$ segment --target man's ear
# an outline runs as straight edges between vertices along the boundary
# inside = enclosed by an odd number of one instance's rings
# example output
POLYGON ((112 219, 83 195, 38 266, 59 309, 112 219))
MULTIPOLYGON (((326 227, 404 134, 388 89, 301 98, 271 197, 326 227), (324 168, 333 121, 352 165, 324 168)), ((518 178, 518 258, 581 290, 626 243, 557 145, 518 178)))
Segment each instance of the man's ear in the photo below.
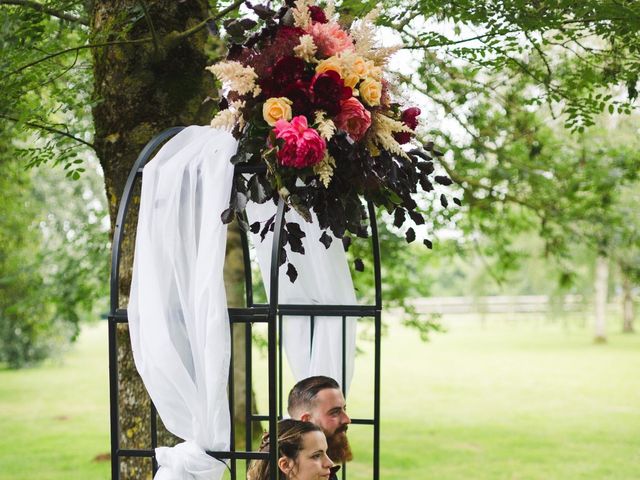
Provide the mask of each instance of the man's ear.
POLYGON ((278 459, 278 466, 281 471, 287 475, 289 475, 290 474, 293 467, 293 461, 287 457, 283 456, 278 459))
POLYGON ((300 420, 304 422, 310 422, 311 420, 311 415, 309 412, 305 412, 300 416, 300 420))

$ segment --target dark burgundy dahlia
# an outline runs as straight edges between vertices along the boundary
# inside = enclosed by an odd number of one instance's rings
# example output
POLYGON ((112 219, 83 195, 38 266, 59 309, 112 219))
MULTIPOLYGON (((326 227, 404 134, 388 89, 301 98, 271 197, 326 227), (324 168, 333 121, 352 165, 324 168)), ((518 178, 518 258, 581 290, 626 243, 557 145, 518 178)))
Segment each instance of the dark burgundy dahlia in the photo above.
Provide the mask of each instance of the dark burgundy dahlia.
POLYGON ((286 56, 279 59, 275 64, 271 72, 273 82, 279 84, 282 88, 286 88, 287 86, 296 82, 297 81, 302 79, 304 75, 305 63, 302 59, 292 56, 286 56))
POLYGON ((316 75, 312 80, 310 89, 312 96, 314 106, 318 109, 326 111, 331 116, 335 116, 341 111, 340 102, 347 99, 352 96, 352 92, 351 88, 345 86, 343 80, 337 72, 331 70, 316 75))
POLYGON ((311 101, 311 94, 309 90, 309 83, 302 80, 299 80, 288 86, 282 91, 282 95, 292 101, 292 111, 294 116, 301 115, 310 116, 313 110, 313 105, 311 101))
POLYGON ((266 98, 283 96, 283 92, 300 81, 304 80, 305 74, 305 63, 302 59, 292 56, 285 56, 278 59, 273 67, 268 67, 265 72, 264 77, 260 79, 259 83, 266 98))

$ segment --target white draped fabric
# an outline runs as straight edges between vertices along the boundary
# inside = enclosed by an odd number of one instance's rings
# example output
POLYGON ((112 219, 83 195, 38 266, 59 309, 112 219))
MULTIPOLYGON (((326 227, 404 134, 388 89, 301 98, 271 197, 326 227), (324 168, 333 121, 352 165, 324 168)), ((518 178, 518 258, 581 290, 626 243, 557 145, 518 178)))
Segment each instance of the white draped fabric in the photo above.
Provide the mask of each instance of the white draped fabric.
POLYGON ((237 149, 237 141, 228 133, 205 127, 191 126, 166 143, 144 170, 131 293, 128 309, 130 333, 135 364, 165 426, 186 443, 172 449, 157 449, 157 460, 161 467, 155 479, 168 480, 219 479, 226 468, 224 464, 205 454, 204 450, 229 450, 230 421, 226 391, 230 353, 230 337, 223 274, 227 227, 220 222, 220 212, 228 205, 234 168, 228 161, 237 149))
MULTIPOLYGON (((293 285, 281 267, 279 278, 279 303, 286 304, 350 305, 356 305, 355 292, 342 242, 334 237, 328 250, 319 240, 321 234, 315 214, 312 223, 308 223, 293 209, 284 214, 287 222, 297 222, 306 235, 303 239, 305 254, 294 253, 287 247, 287 256, 298 272, 298 277, 293 285)), ((315 375, 325 375, 335 379, 342 386, 342 317, 318 317, 314 319, 313 345, 310 344, 311 324, 309 317, 288 316, 283 319, 283 343, 289 364, 296 381, 315 375)), ((262 242, 259 234, 251 234, 252 243, 255 247, 264 285, 269 296, 270 286, 271 246, 274 233, 268 233, 262 242)), ((346 360, 345 391, 347 391, 352 378, 355 354, 356 318, 348 317, 346 321, 346 360)), ((251 203, 246 206, 249 223, 268 220, 276 211, 272 202, 262 205, 251 203)))
MULTIPOLYGON (((173 448, 163 447, 156 449, 156 457, 160 467, 155 480, 220 480, 226 466, 208 455, 204 451, 225 451, 229 449, 230 419, 227 396, 227 385, 230 356, 230 333, 223 274, 227 228, 220 220, 220 214, 228 206, 234 169, 229 160, 237 148, 237 141, 227 132, 206 127, 192 126, 185 129, 165 144, 144 170, 130 301, 128 307, 129 327, 135 364, 165 426, 185 442, 173 448)), ((338 240, 327 250, 318 240, 321 234, 317 222, 309 224, 290 211, 286 218, 298 222, 307 235, 303 241, 306 255, 288 254, 300 274, 294 285, 281 273, 279 298, 281 303, 355 304, 355 295, 345 256, 338 240)), ((284 346, 296 380, 319 373, 341 380, 341 318, 316 318, 313 349, 309 348, 309 319, 289 318, 284 323, 284 346)), ((254 240, 263 277, 268 289, 271 240, 270 236, 262 242, 254 240)), ((347 319, 347 386, 352 376, 355 350, 355 319, 347 319)), ((264 220, 276 212, 273 203, 258 205, 249 202, 247 209, 250 218, 264 220)))

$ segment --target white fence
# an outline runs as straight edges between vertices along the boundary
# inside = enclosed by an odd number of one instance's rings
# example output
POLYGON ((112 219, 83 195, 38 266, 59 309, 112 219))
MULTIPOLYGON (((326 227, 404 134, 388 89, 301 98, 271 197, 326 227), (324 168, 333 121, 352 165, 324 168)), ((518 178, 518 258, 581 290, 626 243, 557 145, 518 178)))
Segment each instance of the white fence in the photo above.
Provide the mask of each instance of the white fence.
POLYGON ((551 297, 547 295, 530 295, 526 296, 493 296, 471 297, 432 297, 416 299, 411 302, 416 308, 419 313, 428 314, 466 314, 489 313, 536 313, 559 312, 579 312, 589 308, 589 302, 584 299, 582 295, 567 295, 563 297, 551 297))

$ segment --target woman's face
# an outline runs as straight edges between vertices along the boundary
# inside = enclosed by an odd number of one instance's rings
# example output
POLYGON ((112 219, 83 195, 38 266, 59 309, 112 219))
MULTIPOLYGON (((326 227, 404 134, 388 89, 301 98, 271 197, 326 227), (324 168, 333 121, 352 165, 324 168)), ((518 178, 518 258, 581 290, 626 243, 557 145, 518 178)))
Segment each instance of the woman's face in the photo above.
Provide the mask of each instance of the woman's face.
POLYGON ((319 431, 307 432, 303 437, 303 449, 298 453, 298 457, 295 462, 289 462, 290 467, 287 478, 291 480, 325 480, 329 478, 331 468, 333 463, 326 454, 327 446, 325 435, 319 431))

